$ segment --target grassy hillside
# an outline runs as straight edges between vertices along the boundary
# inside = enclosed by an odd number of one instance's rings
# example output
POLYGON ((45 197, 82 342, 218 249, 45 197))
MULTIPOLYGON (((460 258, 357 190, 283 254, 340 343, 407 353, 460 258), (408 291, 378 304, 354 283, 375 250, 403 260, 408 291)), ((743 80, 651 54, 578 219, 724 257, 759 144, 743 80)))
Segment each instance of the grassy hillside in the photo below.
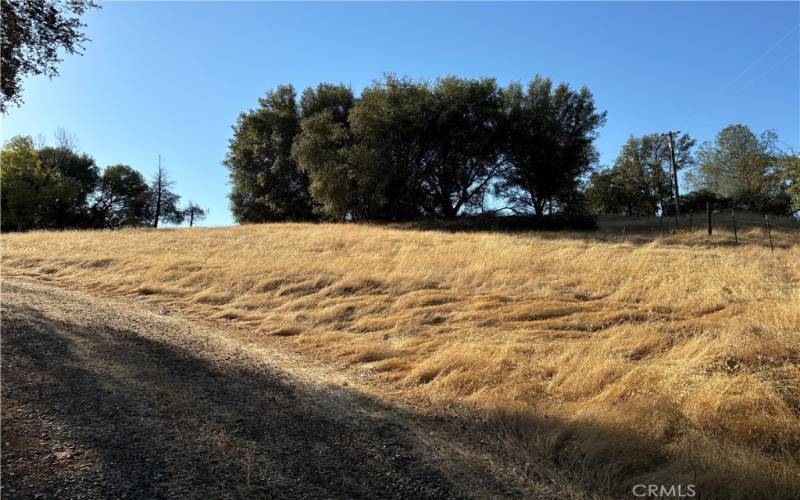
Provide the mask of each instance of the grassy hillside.
POLYGON ((800 487, 800 241, 797 234, 778 232, 773 255, 763 239, 740 245, 705 243, 703 231, 654 239, 550 233, 527 235, 425 232, 352 225, 277 224, 217 229, 99 232, 34 233, 3 236, 3 274, 34 275, 103 293, 143 295, 201 317, 231 320, 254 331, 258 341, 278 342, 359 374, 389 398, 400 397, 446 411, 477 413, 515 451, 568 468, 591 484, 622 493, 641 482, 694 483, 702 496, 789 496, 800 487))

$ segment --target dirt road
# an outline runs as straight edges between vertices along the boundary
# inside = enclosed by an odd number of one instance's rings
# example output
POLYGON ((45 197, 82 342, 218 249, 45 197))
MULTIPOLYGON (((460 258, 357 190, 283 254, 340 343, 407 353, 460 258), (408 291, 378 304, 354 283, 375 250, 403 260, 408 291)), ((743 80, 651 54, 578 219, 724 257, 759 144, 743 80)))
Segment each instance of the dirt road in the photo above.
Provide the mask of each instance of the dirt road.
POLYGON ((432 450, 429 429, 422 440, 408 418, 378 401, 302 382, 224 332, 183 319, 159 314, 146 307, 13 278, 3 280, 2 357, 2 497, 7 498, 154 498, 172 497, 246 498, 450 498, 470 496, 522 496, 484 463, 432 450))

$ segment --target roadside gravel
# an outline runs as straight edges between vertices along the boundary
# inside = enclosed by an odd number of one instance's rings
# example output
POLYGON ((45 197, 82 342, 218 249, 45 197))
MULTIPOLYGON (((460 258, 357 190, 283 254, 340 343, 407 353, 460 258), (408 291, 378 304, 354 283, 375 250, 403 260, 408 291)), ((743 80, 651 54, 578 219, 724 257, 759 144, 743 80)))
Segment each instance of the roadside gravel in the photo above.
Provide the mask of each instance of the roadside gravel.
POLYGON ((329 400, 334 397, 302 384, 245 352, 219 332, 212 332, 184 320, 123 308, 119 304, 46 285, 5 280, 3 284, 2 362, 2 497, 7 498, 254 498, 454 498, 466 495, 427 458, 405 425, 382 417, 380 411, 365 411, 329 400))

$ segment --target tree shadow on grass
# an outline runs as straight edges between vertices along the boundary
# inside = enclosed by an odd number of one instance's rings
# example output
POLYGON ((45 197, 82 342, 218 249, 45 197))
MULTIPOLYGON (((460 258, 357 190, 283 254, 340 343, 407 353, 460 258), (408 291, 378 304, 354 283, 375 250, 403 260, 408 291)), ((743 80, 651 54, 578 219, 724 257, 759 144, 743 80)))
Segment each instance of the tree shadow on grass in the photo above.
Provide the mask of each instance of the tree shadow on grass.
MULTIPOLYGON (((4 497, 32 497, 39 492, 46 497, 135 498, 197 497, 232 498, 448 498, 482 494, 461 489, 454 479, 425 457, 426 446, 394 417, 450 429, 454 436, 493 436, 513 440, 538 432, 556 438, 543 455, 566 472, 550 476, 533 467, 527 474, 532 481, 542 483, 541 496, 555 497, 629 496, 631 485, 614 483, 618 477, 642 477, 664 465, 668 459, 658 444, 641 440, 636 434, 519 414, 503 418, 504 431, 496 423, 464 416, 437 423, 431 415, 413 414, 359 393, 357 397, 389 412, 355 412, 323 390, 304 385, 266 367, 244 361, 247 354, 236 351, 219 352, 222 359, 213 362, 188 349, 129 330, 98 325, 90 327, 54 318, 35 308, 4 305, 3 334, 3 441, 4 497), (595 449, 579 451, 592 464, 613 463, 627 464, 628 470, 577 470, 572 442, 581 432, 597 437, 595 449), (554 477, 571 483, 553 485, 554 477)), ((460 474, 482 477, 484 490, 499 496, 526 496, 486 470, 463 470, 460 474)), ((753 491, 775 491, 767 484, 756 484, 753 491)), ((497 444, 497 449, 518 447, 508 442, 497 444)), ((547 440, 534 441, 528 450, 547 440)))

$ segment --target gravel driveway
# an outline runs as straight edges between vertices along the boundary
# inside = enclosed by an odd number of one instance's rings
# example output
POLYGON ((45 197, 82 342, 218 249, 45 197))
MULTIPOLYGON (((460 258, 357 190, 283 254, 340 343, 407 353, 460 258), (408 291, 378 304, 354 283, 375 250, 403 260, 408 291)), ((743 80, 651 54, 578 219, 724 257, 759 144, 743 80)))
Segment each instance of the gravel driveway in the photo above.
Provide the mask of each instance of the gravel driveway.
POLYGON ((247 353, 224 335, 186 321, 131 308, 92 296, 47 285, 6 279, 3 284, 2 365, 2 497, 7 498, 163 498, 167 497, 246 498, 452 498, 466 495, 431 461, 410 430, 401 423, 381 416, 379 409, 353 408, 350 401, 336 401, 336 396, 305 385, 247 353))

